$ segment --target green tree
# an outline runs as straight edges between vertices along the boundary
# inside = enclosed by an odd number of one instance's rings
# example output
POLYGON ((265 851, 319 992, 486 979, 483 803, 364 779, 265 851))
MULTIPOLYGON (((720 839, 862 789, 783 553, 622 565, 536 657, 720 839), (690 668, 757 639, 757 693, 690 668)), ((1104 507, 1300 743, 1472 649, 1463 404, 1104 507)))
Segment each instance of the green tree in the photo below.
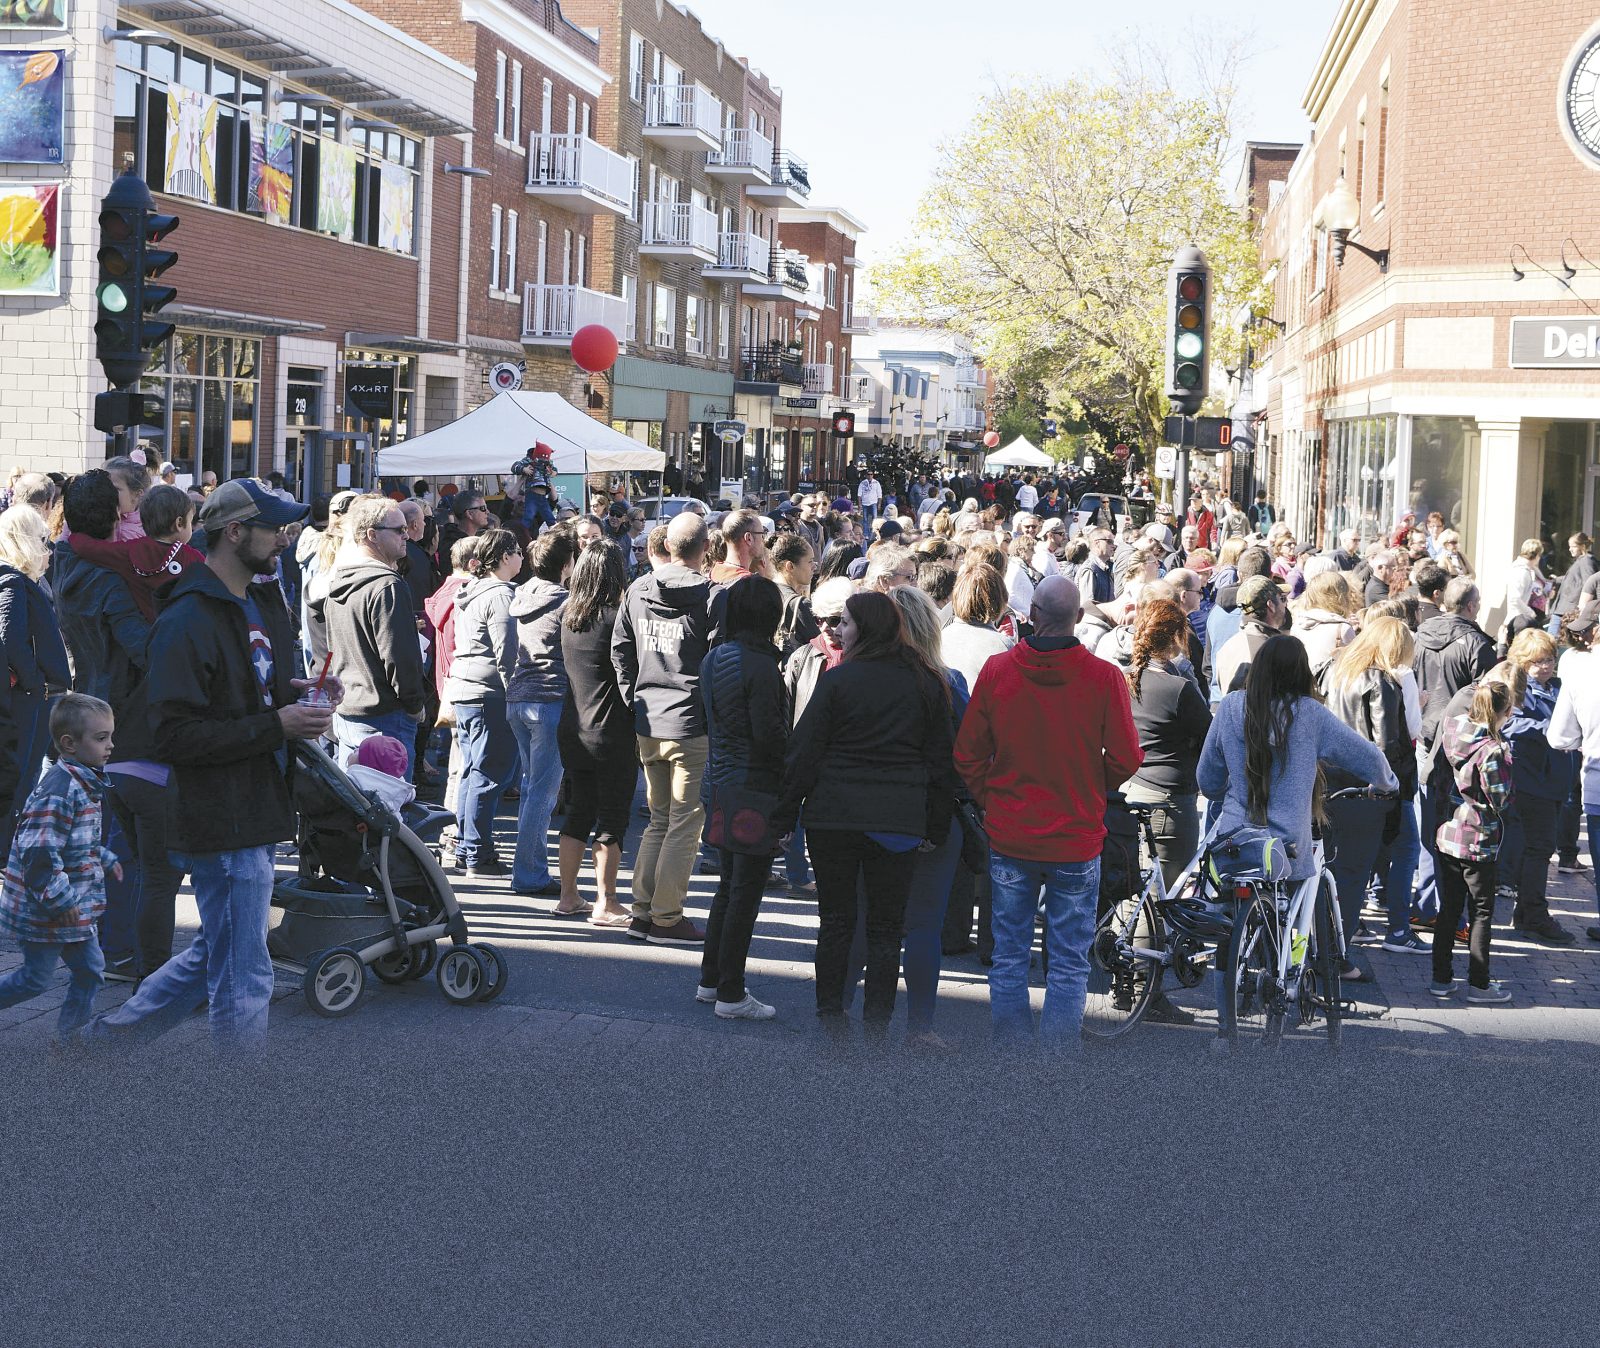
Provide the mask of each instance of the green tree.
POLYGON ((1236 359, 1240 343, 1230 318, 1240 306, 1265 299, 1249 224, 1223 193, 1232 85, 1224 78, 1204 92, 1181 93, 1158 64, 1123 61, 1114 84, 1096 85, 1081 79, 1005 87, 991 96, 962 135, 945 149, 919 211, 917 242, 872 275, 887 310, 916 323, 940 323, 967 333, 1017 389, 1032 390, 1064 419, 1150 450, 1158 441, 1168 402, 1162 392, 1167 273, 1174 251, 1191 241, 1204 249, 1212 266, 1213 370, 1236 359))

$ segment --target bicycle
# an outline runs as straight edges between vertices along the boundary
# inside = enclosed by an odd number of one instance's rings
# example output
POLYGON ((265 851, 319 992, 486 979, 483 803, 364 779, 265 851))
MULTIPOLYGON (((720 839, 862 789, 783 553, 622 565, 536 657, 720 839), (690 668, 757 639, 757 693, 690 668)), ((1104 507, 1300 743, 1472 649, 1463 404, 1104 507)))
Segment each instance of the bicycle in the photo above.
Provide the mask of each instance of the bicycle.
POLYGON ((1213 836, 1209 831, 1169 892, 1156 852, 1153 817, 1165 805, 1122 802, 1138 822, 1151 864, 1141 889, 1130 899, 1114 904, 1099 918, 1089 952, 1090 969, 1083 1027, 1085 1037, 1110 1041, 1130 1033, 1146 1015, 1169 970, 1182 987, 1195 988, 1214 964, 1232 931, 1232 913, 1205 899, 1207 884, 1202 865, 1213 836))
MULTIPOLYGON (((1340 968, 1346 956, 1346 944, 1332 875, 1325 865, 1321 830, 1313 830, 1315 870, 1299 882, 1245 874, 1229 877, 1238 910, 1229 936, 1219 995, 1220 1034, 1231 1049, 1247 1038, 1269 1049, 1281 1042, 1289 1011, 1293 1011, 1300 1027, 1309 1027, 1322 1017, 1331 1050, 1339 1050, 1344 1016, 1340 968)), ((1327 800, 1356 799, 1393 800, 1396 795, 1368 787, 1351 787, 1330 794, 1327 800)))

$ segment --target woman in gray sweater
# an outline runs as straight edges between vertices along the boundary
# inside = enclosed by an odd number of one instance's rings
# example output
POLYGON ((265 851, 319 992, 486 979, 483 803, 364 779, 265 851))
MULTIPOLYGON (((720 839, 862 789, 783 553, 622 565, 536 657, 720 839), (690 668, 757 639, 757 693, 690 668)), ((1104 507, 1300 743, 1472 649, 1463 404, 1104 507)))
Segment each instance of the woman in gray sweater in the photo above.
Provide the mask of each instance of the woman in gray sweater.
POLYGON ((1317 699, 1305 648, 1291 636, 1281 635, 1268 639, 1252 661, 1245 690, 1231 693, 1218 705, 1196 770, 1199 789, 1211 801, 1221 801, 1218 836, 1246 827, 1262 827, 1295 848, 1289 874, 1294 881, 1311 877, 1316 869, 1312 835, 1313 801, 1319 762, 1344 771, 1383 790, 1396 790, 1399 784, 1380 749, 1336 718, 1317 699))

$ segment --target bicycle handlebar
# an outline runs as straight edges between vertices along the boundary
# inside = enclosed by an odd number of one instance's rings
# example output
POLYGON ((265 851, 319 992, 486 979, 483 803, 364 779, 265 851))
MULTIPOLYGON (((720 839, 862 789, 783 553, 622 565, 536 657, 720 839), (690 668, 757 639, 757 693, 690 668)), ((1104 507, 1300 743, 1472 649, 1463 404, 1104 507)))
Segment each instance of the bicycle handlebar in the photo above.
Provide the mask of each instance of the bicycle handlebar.
POLYGON ((1369 786, 1364 787, 1351 787, 1338 790, 1327 795, 1326 801, 1357 799, 1386 800, 1397 800, 1401 798, 1398 791, 1383 790, 1369 786))

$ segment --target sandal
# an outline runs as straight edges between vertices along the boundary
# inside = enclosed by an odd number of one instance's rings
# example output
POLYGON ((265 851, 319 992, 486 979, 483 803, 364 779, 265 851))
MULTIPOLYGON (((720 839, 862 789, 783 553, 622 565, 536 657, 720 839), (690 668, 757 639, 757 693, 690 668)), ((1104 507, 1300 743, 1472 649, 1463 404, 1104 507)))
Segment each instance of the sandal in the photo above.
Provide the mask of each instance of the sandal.
POLYGON ((633 918, 630 911, 621 913, 592 915, 588 918, 589 925, 600 928, 621 928, 629 926, 633 918))
POLYGON ((558 906, 548 910, 547 915, 559 918, 568 918, 587 917, 592 911, 594 905, 587 903, 581 903, 577 907, 570 909, 563 909, 558 906))

